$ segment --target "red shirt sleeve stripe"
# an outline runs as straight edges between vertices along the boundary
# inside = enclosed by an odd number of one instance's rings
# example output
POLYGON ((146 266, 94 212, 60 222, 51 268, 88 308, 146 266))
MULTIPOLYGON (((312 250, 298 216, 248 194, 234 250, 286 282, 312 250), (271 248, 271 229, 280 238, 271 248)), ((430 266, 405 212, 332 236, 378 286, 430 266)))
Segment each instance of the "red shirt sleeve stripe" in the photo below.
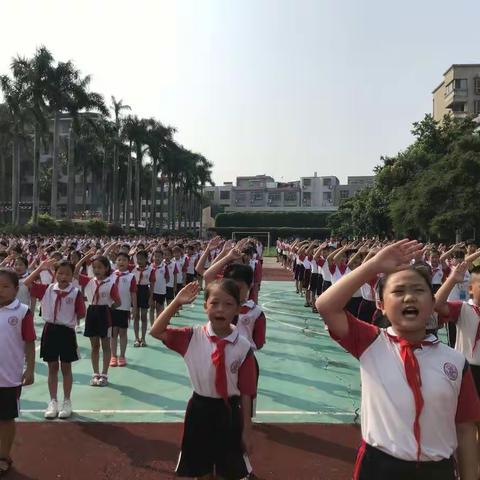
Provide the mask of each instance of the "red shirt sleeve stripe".
POLYGON ((33 315, 29 309, 22 320, 22 324, 21 328, 22 338, 24 342, 31 342, 35 341, 36 337, 34 326, 34 322, 33 315))
POLYGON ((253 353, 250 351, 247 355, 239 369, 238 374, 238 387, 242 395, 247 395, 252 397, 256 396, 257 389, 256 385, 257 377, 256 367, 253 353))
POLYGON ((361 356, 366 349, 375 341, 380 332, 379 328, 375 326, 362 321, 353 316, 349 312, 345 311, 345 314, 347 318, 349 330, 347 335, 342 338, 336 337, 331 330, 329 330, 330 336, 357 359, 361 356))
POLYGON ((188 349, 189 344, 193 334, 193 327, 174 328, 176 327, 168 327, 162 335, 162 342, 170 349, 178 353, 183 356, 185 355, 188 349))
POLYGON ((75 301, 75 312, 78 318, 84 318, 86 314, 86 308, 84 299, 83 295, 81 291, 78 291, 75 301))
POLYGON ((480 421, 480 402, 470 367, 467 363, 463 374, 462 381, 458 399, 456 417, 455 419, 456 423, 463 423, 476 422, 480 421))

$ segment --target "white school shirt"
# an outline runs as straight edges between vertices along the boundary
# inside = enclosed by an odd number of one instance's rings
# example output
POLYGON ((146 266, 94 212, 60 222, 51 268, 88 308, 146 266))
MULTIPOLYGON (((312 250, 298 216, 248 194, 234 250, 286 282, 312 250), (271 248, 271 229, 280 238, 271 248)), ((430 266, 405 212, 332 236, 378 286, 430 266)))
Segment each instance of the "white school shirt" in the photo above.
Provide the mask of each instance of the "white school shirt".
POLYGON ((174 259, 175 262, 177 267, 177 284, 183 284, 185 280, 185 275, 184 268, 186 260, 186 258, 187 257, 183 256, 179 259, 174 259))
POLYGON ((311 261, 310 260, 311 266, 311 270, 312 274, 318 274, 318 269, 319 271, 318 265, 315 259, 313 257, 311 261))
MULTIPOLYGON (((357 298, 362 297, 362 292, 360 287, 352 296, 352 298, 357 298)), ((347 265, 342 276, 348 275, 348 274, 352 272, 352 271, 347 265)), ((339 270, 338 266, 337 265, 337 270, 339 270)), ((340 272, 341 274, 341 271, 340 272)))
POLYGON ((42 270, 40 273, 39 278, 40 276, 40 283, 45 284, 43 285, 48 285, 54 282, 54 272, 50 270, 42 270))
POLYGON ((90 305, 106 305, 111 307, 115 303, 120 303, 120 299, 118 295, 118 290, 112 277, 110 276, 102 281, 99 281, 95 278, 90 278, 84 275, 79 275, 79 282, 84 288, 84 293, 90 305), (95 293, 99 284, 98 294, 98 298, 95 298, 95 293))
POLYGON ((469 297, 469 290, 470 272, 466 271, 464 277, 464 281, 456 284, 451 291, 448 297, 448 301, 468 301, 469 297))
POLYGON ((194 253, 191 257, 187 257, 188 259, 188 264, 186 273, 190 275, 194 275, 195 271, 195 266, 197 262, 198 256, 198 254, 194 253))
POLYGON ((115 285, 117 286, 118 292, 121 302, 120 306, 115 310, 130 311, 132 307, 132 293, 135 293, 137 290, 137 285, 136 278, 134 273, 129 271, 120 272, 118 269, 111 276, 115 285))
POLYGON ((470 364, 480 366, 480 341, 476 342, 476 338, 480 323, 480 308, 472 302, 453 301, 448 303, 449 311, 449 320, 456 324, 457 335, 456 338, 455 349, 462 353, 470 364))
POLYGON ((324 281, 331 282, 332 280, 332 276, 330 270, 329 263, 325 258, 325 261, 322 266, 321 269, 322 276, 324 281))
POLYGON ((258 348, 262 348, 265 342, 266 320, 265 316, 261 308, 252 300, 248 300, 242 305, 238 316, 237 327, 239 334, 246 338, 248 340, 253 351, 256 351, 258 348))
MULTIPOLYGON (((205 325, 182 329, 167 328, 167 338, 163 340, 166 346, 183 355, 194 391, 201 396, 216 398, 220 398, 215 385, 216 371, 212 361, 212 355, 216 349, 216 344, 209 338, 215 335, 210 322, 205 325), (187 334, 190 338, 186 347, 184 343, 180 349, 175 337, 179 333, 187 334)), ((238 383, 238 372, 250 351, 250 344, 247 339, 240 335, 237 328, 232 325, 232 333, 224 339, 229 341, 225 349, 225 360, 228 396, 236 396, 240 395, 238 383)))
POLYGON ((83 317, 85 310, 83 296, 80 290, 71 284, 64 290, 60 289, 57 282, 46 287, 40 284, 32 286, 32 291, 35 296, 40 298, 42 313, 42 319, 46 322, 66 326, 75 330, 77 323, 77 314, 81 313, 83 317), (62 292, 67 295, 61 298, 56 318, 55 317, 55 305, 58 293, 56 292, 62 292), (43 296, 40 291, 44 289, 43 296))
POLYGON ((35 340, 35 332, 33 324, 33 317, 27 305, 23 304, 16 298, 13 302, 6 306, 0 307, 0 387, 15 387, 21 385, 25 360, 25 343, 30 342, 35 340))
MULTIPOLYGON (((394 457, 408 461, 417 461, 417 444, 413 430, 416 409, 413 394, 406 380, 405 368, 401 358, 399 344, 389 338, 389 334, 395 336, 392 328, 382 329, 361 321, 346 312, 349 328, 349 334, 339 341, 329 330, 331 336, 360 361, 361 383, 362 392, 361 415, 362 436, 366 443, 394 457)), ((480 406, 473 380, 464 356, 459 352, 438 341, 432 334, 424 339, 437 343, 414 350, 421 376, 421 388, 424 404, 420 417, 421 461, 438 461, 449 458, 453 455, 457 447, 456 423, 475 421, 480 418, 480 406)))
POLYGON ((146 267, 142 269, 137 265, 131 272, 135 275, 136 281, 137 286, 141 285, 144 286, 150 286, 151 278, 153 270, 153 268, 151 265, 147 265, 146 267))
POLYGON ((434 267, 430 265, 431 266, 432 274, 432 285, 441 285, 443 281, 443 278, 444 274, 443 269, 441 265, 439 265, 436 267, 434 267))
POLYGON ((24 281, 28 276, 28 272, 26 272, 23 276, 19 277, 19 287, 17 295, 17 299, 22 303, 28 306, 32 305, 31 304, 31 297, 29 289, 24 285, 24 281))
POLYGON ((155 280, 153 288, 153 293, 161 295, 166 295, 167 279, 169 275, 166 265, 163 260, 162 263, 155 268, 155 280))
POLYGON ((171 288, 173 288, 174 276, 176 273, 178 276, 178 270, 177 263, 174 261, 170 260, 169 263, 165 262, 166 268, 167 268, 169 273, 169 277, 167 282, 166 287, 171 288))

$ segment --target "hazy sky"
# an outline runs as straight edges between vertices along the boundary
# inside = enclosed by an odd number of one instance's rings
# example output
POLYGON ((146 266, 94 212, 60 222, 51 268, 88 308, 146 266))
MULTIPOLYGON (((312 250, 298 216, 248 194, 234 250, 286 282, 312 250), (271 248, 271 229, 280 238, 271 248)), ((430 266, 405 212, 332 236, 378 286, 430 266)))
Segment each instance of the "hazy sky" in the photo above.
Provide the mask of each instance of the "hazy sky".
POLYGON ((84 74, 92 74, 92 89, 103 93, 108 100, 112 94, 128 103, 139 116, 152 116, 178 129, 177 140, 189 149, 200 152, 214 163, 214 179, 218 184, 242 175, 269 174, 278 180, 291 180, 310 175, 335 175, 345 182, 347 175, 369 175, 382 154, 393 155, 411 142, 410 125, 432 109, 431 90, 441 82, 443 72, 453 63, 480 63, 479 33, 480 1, 476 0, 261 0, 131 0, 127 1, 111 0, 1 0, 0 73, 7 73, 12 56, 19 54, 30 56, 38 45, 45 44, 57 59, 74 61, 84 74))

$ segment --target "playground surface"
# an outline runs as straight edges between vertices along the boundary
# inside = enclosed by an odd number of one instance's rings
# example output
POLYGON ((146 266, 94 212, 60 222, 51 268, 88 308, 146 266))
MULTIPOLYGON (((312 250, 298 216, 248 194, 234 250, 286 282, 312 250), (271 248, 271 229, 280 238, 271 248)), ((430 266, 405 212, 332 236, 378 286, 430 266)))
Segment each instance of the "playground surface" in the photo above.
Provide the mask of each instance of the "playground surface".
MULTIPOLYGON (((74 364, 74 387, 72 398, 75 413, 70 420, 44 421, 43 414, 48 398, 46 365, 37 358, 35 385, 24 389, 21 402, 22 413, 14 450, 15 470, 8 478, 20 480, 61 478, 66 479, 170 479, 175 466, 181 437, 184 409, 192 391, 183 359, 151 337, 147 348, 127 349, 128 367, 112 368, 109 373, 110 385, 103 389, 88 386, 91 374, 88 340, 78 335, 82 359, 74 364)), ((267 344, 257 355, 260 367, 255 434, 255 450, 252 461, 256 475, 261 479, 293 479, 346 480, 351 474, 360 435, 357 424, 360 394, 358 366, 355 360, 330 339, 319 317, 303 306, 303 300, 294 291, 293 283, 278 280, 289 279, 291 274, 281 271, 273 259, 265 259, 265 276, 259 301, 267 316, 267 344)), ((200 298, 191 306, 185 307, 172 324, 181 326, 204 323, 202 302, 200 298)), ((37 333, 41 332, 41 317, 37 321, 37 333)))

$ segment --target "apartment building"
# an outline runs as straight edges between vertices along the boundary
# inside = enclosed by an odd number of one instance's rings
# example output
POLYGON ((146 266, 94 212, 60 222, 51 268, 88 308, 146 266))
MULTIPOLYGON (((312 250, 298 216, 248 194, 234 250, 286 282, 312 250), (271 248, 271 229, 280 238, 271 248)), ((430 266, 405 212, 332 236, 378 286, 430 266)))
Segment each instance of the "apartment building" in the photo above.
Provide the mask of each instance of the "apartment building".
POLYGON ((349 198, 364 187, 373 183, 373 176, 355 177, 348 177, 348 185, 340 185, 339 179, 334 176, 318 176, 315 171, 314 176, 302 177, 298 180, 287 182, 276 182, 272 176, 261 175, 242 177, 237 177, 235 186, 232 182, 227 182, 222 186, 206 187, 205 192, 213 207, 220 207, 225 211, 335 211, 344 199, 349 198))
POLYGON ((432 91, 433 99, 433 116, 436 121, 442 121, 445 114, 450 114, 457 118, 462 118, 471 115, 476 115, 480 121, 480 64, 453 64, 443 75, 443 81, 432 91))

